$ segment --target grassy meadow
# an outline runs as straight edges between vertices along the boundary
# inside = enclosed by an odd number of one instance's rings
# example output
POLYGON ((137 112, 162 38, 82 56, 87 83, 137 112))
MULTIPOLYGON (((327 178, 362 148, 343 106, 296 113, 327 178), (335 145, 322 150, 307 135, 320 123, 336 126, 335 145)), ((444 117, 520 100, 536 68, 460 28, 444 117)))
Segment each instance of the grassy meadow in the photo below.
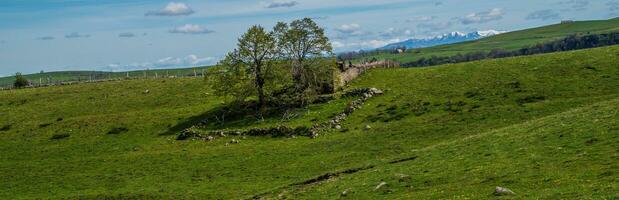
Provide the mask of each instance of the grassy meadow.
MULTIPOLYGON (((317 138, 225 137, 208 142, 200 140, 176 141, 175 134, 185 126, 199 121, 206 113, 225 105, 221 99, 212 95, 205 81, 200 78, 154 79, 132 80, 15 90, 0 91, 0 199, 248 199, 252 198, 281 199, 433 199, 441 198, 468 199, 500 198, 492 195, 495 185, 512 189, 517 195, 504 198, 599 199, 616 199, 618 190, 619 120, 619 46, 586 50, 409 69, 375 69, 355 80, 346 89, 372 87, 380 88, 385 94, 371 99, 344 122, 340 130, 331 130, 317 138), (231 139, 240 140, 239 144, 229 144, 231 139), (387 184, 375 190, 382 181, 387 184)), ((340 111, 353 99, 343 98, 294 110, 295 117, 288 119, 275 115, 262 118, 249 116, 224 123, 215 129, 274 126, 281 124, 304 125, 328 119, 340 111)))

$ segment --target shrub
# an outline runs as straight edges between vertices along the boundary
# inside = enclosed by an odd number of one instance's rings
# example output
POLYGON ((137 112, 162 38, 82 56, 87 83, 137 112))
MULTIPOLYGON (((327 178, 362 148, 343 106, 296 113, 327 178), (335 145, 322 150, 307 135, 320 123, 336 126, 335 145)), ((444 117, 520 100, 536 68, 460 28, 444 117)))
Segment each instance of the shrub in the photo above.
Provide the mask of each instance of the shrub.
POLYGON ((20 73, 16 73, 15 77, 16 79, 14 83, 14 87, 18 88, 22 88, 27 86, 29 85, 29 81, 20 73))
POLYGON ((1 128, 0 127, 0 131, 7 131, 11 129, 12 125, 6 125, 1 128))

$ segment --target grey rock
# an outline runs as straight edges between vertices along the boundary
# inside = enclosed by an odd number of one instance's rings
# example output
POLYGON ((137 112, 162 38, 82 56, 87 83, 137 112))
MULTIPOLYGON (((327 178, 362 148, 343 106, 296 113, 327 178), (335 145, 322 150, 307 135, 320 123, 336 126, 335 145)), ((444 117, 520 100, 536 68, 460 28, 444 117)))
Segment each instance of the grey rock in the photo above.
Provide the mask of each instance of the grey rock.
POLYGON ((495 189, 494 195, 498 196, 515 195, 515 193, 511 190, 507 188, 497 186, 495 189))
POLYGON ((382 182, 378 184, 374 189, 374 191, 378 190, 388 184, 386 182, 382 182))
POLYGON ((344 190, 341 194, 341 196, 347 196, 350 191, 350 189, 348 189, 344 190))

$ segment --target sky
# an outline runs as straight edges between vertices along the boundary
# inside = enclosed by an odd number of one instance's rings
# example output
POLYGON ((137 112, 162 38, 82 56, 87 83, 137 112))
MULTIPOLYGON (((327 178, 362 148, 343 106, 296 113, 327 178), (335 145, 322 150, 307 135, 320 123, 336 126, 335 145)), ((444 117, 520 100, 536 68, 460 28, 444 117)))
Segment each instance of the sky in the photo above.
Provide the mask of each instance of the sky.
POLYGON ((239 36, 252 25, 261 25, 269 29, 279 21, 287 22, 306 17, 313 18, 328 34, 336 52, 375 48, 412 38, 424 38, 455 31, 466 32, 481 30, 511 31, 557 23, 563 20, 595 20, 619 17, 619 0, 399 0, 268 0, 262 1, 240 0, 188 0, 182 1, 152 0, 0 0, 0 76, 8 76, 17 72, 32 73, 43 71, 86 70, 119 71, 200 66, 215 64, 228 52, 234 49, 239 36))

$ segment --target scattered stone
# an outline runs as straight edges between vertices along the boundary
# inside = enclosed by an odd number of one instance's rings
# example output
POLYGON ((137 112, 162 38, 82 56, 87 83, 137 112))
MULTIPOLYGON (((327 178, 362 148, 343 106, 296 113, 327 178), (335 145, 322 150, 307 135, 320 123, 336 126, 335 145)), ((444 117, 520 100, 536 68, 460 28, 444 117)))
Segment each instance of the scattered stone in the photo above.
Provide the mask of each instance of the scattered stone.
POLYGON ((369 130, 373 128, 369 125, 366 125, 364 128, 365 130, 369 130))
POLYGON ((341 125, 337 125, 334 127, 338 130, 340 130, 342 128, 341 125))
POLYGON ((317 138, 318 137, 318 133, 314 132, 313 131, 310 135, 310 138, 313 139, 317 138))
POLYGON ((384 186, 388 184, 385 182, 381 182, 381 183, 377 185, 374 189, 374 191, 378 190, 384 186))
POLYGON ((229 142, 232 144, 236 144, 240 143, 240 141, 235 139, 233 139, 229 142))
POLYGON ((341 196, 347 196, 350 190, 350 188, 345 190, 341 193, 341 196))
POLYGON ((221 137, 226 137, 226 135, 223 131, 219 131, 217 134, 221 137))
POLYGON ((146 90, 142 93, 147 94, 151 93, 150 92, 150 90, 146 90))
POLYGON ((210 141, 214 140, 214 137, 212 136, 207 136, 203 138, 205 141, 210 141))
POLYGON ((399 182, 407 182, 411 180, 411 176, 404 174, 396 174, 396 176, 399 182))
POLYGON ((516 194, 512 191, 510 189, 497 186, 495 189, 494 195, 499 196, 514 195, 516 194))

